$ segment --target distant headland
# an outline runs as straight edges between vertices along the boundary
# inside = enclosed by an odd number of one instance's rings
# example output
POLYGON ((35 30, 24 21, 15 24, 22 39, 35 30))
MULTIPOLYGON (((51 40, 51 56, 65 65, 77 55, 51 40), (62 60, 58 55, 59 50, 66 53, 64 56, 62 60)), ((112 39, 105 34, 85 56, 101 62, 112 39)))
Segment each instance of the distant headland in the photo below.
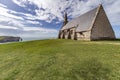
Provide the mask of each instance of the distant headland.
POLYGON ((22 38, 20 37, 8 36, 0 36, 0 43, 13 42, 17 42, 22 41, 22 38))

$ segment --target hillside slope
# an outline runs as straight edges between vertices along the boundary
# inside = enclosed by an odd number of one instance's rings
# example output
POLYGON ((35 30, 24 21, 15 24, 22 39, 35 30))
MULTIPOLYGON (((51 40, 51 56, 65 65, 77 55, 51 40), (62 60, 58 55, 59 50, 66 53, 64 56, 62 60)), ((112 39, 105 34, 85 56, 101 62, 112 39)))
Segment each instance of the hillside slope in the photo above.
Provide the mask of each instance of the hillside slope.
POLYGON ((8 36, 0 36, 0 43, 13 42, 23 41, 22 40, 22 38, 20 37, 8 36))
POLYGON ((109 41, 98 42, 92 41, 93 42, 85 41, 63 40, 58 40, 53 39, 55 40, 44 40, 36 41, 22 42, 18 43, 4 44, 0 45, 0 80, 86 80, 84 79, 92 80, 96 80, 96 76, 98 78, 102 78, 101 80, 105 79, 106 80, 120 80, 120 49, 119 40, 118 42, 114 41, 115 42, 109 41), (114 44, 108 44, 110 43, 116 43, 114 44))

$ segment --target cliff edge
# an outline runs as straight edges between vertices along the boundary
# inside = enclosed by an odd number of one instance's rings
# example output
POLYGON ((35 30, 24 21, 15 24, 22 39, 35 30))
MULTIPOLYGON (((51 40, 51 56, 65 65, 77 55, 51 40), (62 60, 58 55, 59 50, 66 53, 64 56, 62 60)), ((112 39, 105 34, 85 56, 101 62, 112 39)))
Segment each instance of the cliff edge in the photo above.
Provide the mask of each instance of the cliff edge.
POLYGON ((22 38, 20 37, 8 36, 0 36, 0 43, 11 42, 17 42, 22 41, 22 38))

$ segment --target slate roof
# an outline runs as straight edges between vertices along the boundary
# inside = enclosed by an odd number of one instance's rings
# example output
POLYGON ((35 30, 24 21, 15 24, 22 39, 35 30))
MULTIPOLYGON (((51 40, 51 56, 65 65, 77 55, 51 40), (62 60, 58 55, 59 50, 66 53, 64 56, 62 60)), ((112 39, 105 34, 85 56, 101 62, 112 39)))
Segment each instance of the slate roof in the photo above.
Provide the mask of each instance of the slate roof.
POLYGON ((76 32, 80 32, 89 30, 92 25, 93 19, 94 21, 95 16, 97 13, 97 11, 98 7, 94 9, 93 9, 90 11, 89 11, 86 13, 68 22, 61 30, 68 29, 73 27, 77 27, 76 30, 76 32))

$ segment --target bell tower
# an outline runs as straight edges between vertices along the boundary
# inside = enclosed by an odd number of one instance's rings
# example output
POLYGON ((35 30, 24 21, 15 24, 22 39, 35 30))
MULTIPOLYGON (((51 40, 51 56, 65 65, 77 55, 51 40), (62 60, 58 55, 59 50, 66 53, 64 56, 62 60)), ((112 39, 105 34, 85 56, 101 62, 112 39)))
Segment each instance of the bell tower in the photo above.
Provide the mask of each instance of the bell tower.
POLYGON ((64 19, 63 26, 64 26, 68 23, 67 12, 65 12, 64 15, 64 19))
MULTIPOLYGON (((63 24, 61 28, 61 29, 68 23, 68 19, 66 11, 64 14, 64 19, 63 24)), ((61 36, 62 33, 60 29, 58 37, 59 39, 63 38, 61 36)))

